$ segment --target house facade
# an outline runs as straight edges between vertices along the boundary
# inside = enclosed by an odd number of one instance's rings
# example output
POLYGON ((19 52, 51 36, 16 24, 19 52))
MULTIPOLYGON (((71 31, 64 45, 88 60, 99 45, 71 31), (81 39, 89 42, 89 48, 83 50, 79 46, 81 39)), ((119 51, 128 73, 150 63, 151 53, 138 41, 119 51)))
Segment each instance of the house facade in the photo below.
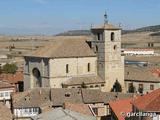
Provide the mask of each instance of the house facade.
POLYGON ((125 67, 125 81, 126 91, 129 92, 133 92, 143 94, 145 94, 152 91, 157 89, 160 88, 160 77, 152 72, 152 68, 148 67, 145 67, 133 65, 129 65, 125 67))
POLYGON ((0 81, 0 102, 3 103, 9 108, 11 107, 11 94, 15 92, 16 90, 14 85, 12 85, 9 83, 5 81, 0 81))

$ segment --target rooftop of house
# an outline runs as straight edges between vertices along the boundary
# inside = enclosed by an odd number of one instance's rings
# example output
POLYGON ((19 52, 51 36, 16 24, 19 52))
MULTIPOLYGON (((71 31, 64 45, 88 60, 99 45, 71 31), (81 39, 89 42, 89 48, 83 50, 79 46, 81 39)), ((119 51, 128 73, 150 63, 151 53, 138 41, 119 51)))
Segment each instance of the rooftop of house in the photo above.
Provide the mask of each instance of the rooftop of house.
POLYGON ((134 61, 139 61, 151 63, 159 63, 160 61, 160 56, 148 56, 141 55, 137 56, 125 56, 125 60, 134 61))
POLYGON ((37 57, 54 58, 62 58, 79 57, 95 57, 96 55, 91 49, 87 43, 85 39, 84 40, 68 39, 66 40, 54 40, 54 42, 53 43, 37 50, 32 55, 28 55, 26 56, 37 57))
POLYGON ((7 81, 1 81, 0 79, 0 89, 9 88, 15 88, 15 86, 11 84, 7 81))
POLYGON ((50 100, 50 89, 48 88, 37 88, 23 92, 18 93, 14 93, 12 96, 13 102, 13 107, 16 108, 31 107, 40 107, 44 105, 44 104, 49 102, 50 100))
POLYGON ((32 118, 34 120, 38 120, 36 119, 41 120, 96 120, 96 118, 92 116, 89 116, 76 112, 66 109, 60 108, 56 108, 58 109, 55 109, 51 111, 45 113, 39 114, 39 115, 32 118))
POLYGON ((87 76, 83 76, 73 77, 69 79, 69 80, 64 83, 64 84, 69 86, 70 85, 82 85, 83 83, 87 85, 88 84, 92 84, 105 83, 105 81, 101 78, 98 76, 93 75, 89 75, 87 76))
POLYGON ((147 112, 160 112, 160 89, 156 89, 158 90, 155 90, 149 93, 142 96, 138 96, 138 97, 133 100, 135 101, 132 101, 132 104, 139 110, 147 112))
POLYGON ((3 120, 1 119, 6 120, 11 120, 12 119, 12 115, 10 109, 6 107, 6 106, 1 103, 0 104, 0 120, 3 120))
POLYGON ((143 81, 156 82, 160 82, 160 78, 152 73, 151 69, 153 68, 143 67, 132 65, 128 65, 130 66, 125 66, 125 80, 130 80, 139 81, 143 81))
POLYGON ((91 110, 87 104, 79 103, 68 103, 68 102, 64 104, 64 109, 72 110, 73 111, 84 114, 85 115, 93 116, 93 112, 92 114, 91 110))
POLYGON ((4 73, 0 74, 0 80, 7 81, 12 84, 19 83, 17 82, 23 81, 23 76, 24 78, 23 73, 22 71, 19 72, 14 73, 16 74, 11 74, 7 73, 9 74, 4 73))
POLYGON ((117 100, 109 103, 109 105, 112 111, 113 111, 116 116, 118 120, 125 120, 126 116, 127 118, 126 114, 132 111, 132 104, 131 103, 132 99, 130 97, 129 99, 117 100))
POLYGON ((83 101, 81 95, 81 89, 71 89, 63 88, 65 89, 58 88, 54 88, 52 89, 51 90, 51 101, 53 102, 53 106, 64 106, 62 105, 66 102, 75 103, 83 103, 83 101))
POLYGON ((39 107, 43 106, 44 107, 50 105, 48 106, 59 107, 63 107, 64 103, 68 102, 71 103, 82 104, 80 103, 88 104, 101 103, 108 104, 111 100, 122 99, 133 97, 133 94, 126 93, 122 93, 104 92, 99 91, 101 90, 95 89, 85 89, 77 88, 72 89, 64 88, 51 88, 53 89, 47 88, 36 88, 31 90, 30 90, 20 93, 16 93, 12 95, 13 102, 13 106, 14 108, 31 107, 39 107))

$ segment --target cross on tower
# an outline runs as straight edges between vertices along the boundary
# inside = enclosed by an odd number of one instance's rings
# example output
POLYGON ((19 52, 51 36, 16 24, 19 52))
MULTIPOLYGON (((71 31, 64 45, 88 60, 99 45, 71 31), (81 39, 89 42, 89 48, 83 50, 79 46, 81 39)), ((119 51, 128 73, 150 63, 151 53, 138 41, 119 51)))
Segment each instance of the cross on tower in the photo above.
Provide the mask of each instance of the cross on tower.
POLYGON ((104 19, 104 23, 107 24, 108 24, 108 16, 105 10, 104 19))

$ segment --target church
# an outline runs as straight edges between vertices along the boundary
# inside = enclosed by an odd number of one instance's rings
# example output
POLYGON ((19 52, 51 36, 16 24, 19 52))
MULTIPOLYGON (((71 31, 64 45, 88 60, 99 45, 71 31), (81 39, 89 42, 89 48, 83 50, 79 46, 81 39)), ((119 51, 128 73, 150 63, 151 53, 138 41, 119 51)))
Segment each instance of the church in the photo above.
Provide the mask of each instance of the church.
POLYGON ((57 40, 53 42, 53 44, 44 47, 37 50, 31 55, 24 56, 25 61, 24 68, 24 90, 31 89, 37 87, 63 88, 79 88, 83 87, 93 89, 100 89, 106 92, 111 90, 116 80, 121 84, 123 91, 125 87, 124 82, 124 58, 121 54, 121 28, 116 27, 110 23, 106 20, 103 26, 95 27, 91 27, 92 36, 92 40, 57 40))

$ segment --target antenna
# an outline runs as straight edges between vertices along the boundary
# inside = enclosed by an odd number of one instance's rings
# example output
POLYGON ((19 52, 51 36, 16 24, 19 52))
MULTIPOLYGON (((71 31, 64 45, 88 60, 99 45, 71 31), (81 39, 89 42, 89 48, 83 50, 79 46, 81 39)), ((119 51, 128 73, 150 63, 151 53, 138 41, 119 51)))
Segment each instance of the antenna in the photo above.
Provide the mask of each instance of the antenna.
POLYGON ((93 24, 91 22, 90 28, 92 29, 93 28, 93 24))
POLYGON ((122 23, 120 22, 118 26, 121 28, 122 27, 122 23))
POLYGON ((108 24, 108 16, 106 11, 105 10, 104 19, 104 23, 107 24, 108 24))

